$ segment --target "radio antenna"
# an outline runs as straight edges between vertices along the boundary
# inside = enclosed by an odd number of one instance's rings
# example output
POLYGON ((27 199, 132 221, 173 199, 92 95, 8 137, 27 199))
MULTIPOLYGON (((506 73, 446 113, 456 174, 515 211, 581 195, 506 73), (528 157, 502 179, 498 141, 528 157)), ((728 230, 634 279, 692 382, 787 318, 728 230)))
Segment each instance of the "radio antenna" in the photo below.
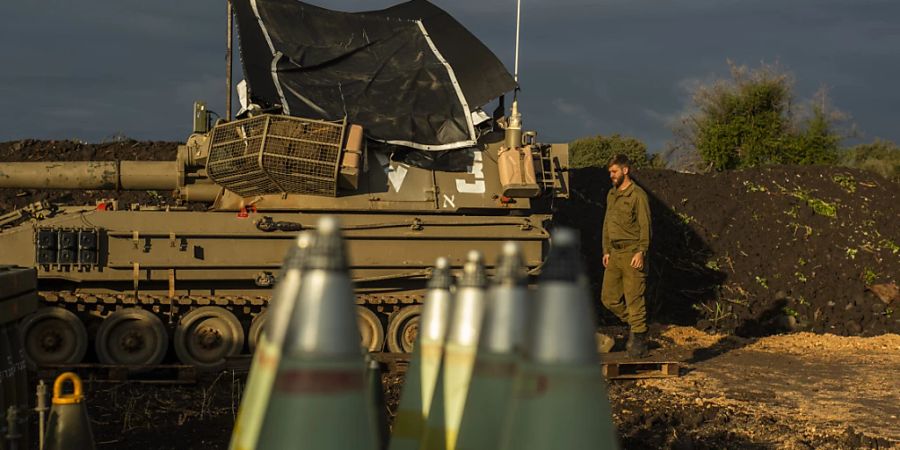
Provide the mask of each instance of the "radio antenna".
POLYGON ((514 79, 518 84, 518 73, 519 57, 520 35, 520 26, 521 4, 521 0, 517 0, 516 28, 515 58, 514 69, 514 79))
POLYGON ((517 95, 519 90, 518 81, 518 68, 519 52, 520 32, 521 0, 517 0, 515 61, 514 66, 514 78, 516 83, 510 115, 507 122, 505 137, 505 147, 512 149, 521 147, 522 143, 522 126, 521 115, 518 109, 517 95))

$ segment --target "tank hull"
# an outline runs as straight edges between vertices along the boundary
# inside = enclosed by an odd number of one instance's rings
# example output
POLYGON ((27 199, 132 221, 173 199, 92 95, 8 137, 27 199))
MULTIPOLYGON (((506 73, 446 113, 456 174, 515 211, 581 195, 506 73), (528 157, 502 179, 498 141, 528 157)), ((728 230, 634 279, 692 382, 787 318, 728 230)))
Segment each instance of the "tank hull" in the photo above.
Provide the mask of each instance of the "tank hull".
MULTIPOLYGON (((151 311, 166 325, 170 336, 176 336, 181 318, 197 308, 215 305, 228 311, 241 322, 244 334, 252 335, 253 323, 265 310, 285 253, 301 229, 312 228, 322 214, 289 212, 181 211, 107 211, 88 208, 67 207, 60 210, 54 217, 0 231, 0 248, 4 248, 3 262, 37 269, 43 306, 66 309, 80 317, 87 330, 95 330, 114 311, 135 307, 151 311), (61 238, 66 234, 95 236, 96 259, 63 263, 61 238), (265 231, 264 223, 291 223, 294 231, 265 231), (47 258, 45 241, 49 234, 57 244, 56 257, 47 258)), ((483 252, 490 267, 496 262, 504 241, 518 241, 529 269, 537 270, 544 258, 549 234, 545 228, 552 217, 547 214, 514 215, 388 214, 371 213, 330 213, 340 218, 346 242, 358 305, 369 312, 361 315, 360 327, 369 327, 367 347, 373 351, 409 352, 414 341, 418 315, 402 311, 421 302, 430 269, 438 257, 447 257, 455 270, 461 269, 467 251, 473 249, 483 252)), ((242 352, 253 348, 249 336, 242 352)))

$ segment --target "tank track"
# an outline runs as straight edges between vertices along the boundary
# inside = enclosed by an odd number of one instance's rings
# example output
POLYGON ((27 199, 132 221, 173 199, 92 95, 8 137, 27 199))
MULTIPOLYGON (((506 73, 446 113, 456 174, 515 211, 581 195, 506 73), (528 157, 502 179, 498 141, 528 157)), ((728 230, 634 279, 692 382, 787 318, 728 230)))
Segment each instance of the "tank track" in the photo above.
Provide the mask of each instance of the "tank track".
MULTIPOLYGON (((240 311, 243 315, 254 316, 262 312, 268 304, 270 296, 220 295, 194 295, 170 297, 166 295, 140 294, 136 297, 132 294, 118 293, 77 293, 62 291, 41 291, 40 296, 44 305, 64 307, 78 313, 95 311, 104 315, 122 306, 141 306, 159 314, 163 314, 162 308, 194 308, 202 306, 223 306, 236 314, 240 311)), ((422 296, 418 294, 399 295, 393 294, 356 294, 356 304, 373 307, 397 305, 410 305, 422 303, 422 296)))
MULTIPOLYGON (((55 291, 40 291, 39 297, 43 307, 61 307, 75 314, 86 327, 90 343, 95 343, 96 329, 105 318, 117 310, 128 308, 138 308, 152 312, 162 320, 171 336, 178 325, 180 318, 189 312, 198 308, 211 306, 224 308, 234 314, 241 324, 245 338, 240 355, 251 354, 250 335, 252 321, 266 310, 270 296, 242 295, 184 295, 171 297, 152 293, 106 293, 55 291)), ((356 294, 356 304, 372 312, 381 330, 380 343, 374 353, 396 354, 409 352, 411 348, 404 348, 404 333, 407 341, 414 340, 409 322, 416 315, 412 309, 400 314, 407 307, 413 307, 422 302, 422 295, 417 293, 393 294, 356 294), (390 339, 390 333, 397 335, 395 339, 390 339)), ((175 355, 172 339, 169 340, 166 360, 173 364, 184 365, 175 355)))

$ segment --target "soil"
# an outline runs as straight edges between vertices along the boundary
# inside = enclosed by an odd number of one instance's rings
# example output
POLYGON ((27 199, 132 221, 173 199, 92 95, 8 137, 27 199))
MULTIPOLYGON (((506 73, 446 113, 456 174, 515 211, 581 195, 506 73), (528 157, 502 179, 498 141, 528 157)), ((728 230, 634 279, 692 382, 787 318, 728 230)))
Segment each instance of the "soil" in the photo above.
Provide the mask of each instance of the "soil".
MULTIPOLYGON (((797 331, 870 336, 887 332, 900 333, 900 316, 896 300, 882 299, 869 289, 873 286, 897 284, 900 274, 900 185, 868 172, 845 168, 812 166, 786 167, 779 166, 701 175, 662 170, 640 170, 634 177, 649 195, 653 220, 653 234, 649 259, 648 309, 651 321, 691 325, 710 331, 723 331, 744 336, 760 336, 786 331, 797 331)), ((583 253, 598 303, 603 271, 600 233, 610 181, 604 169, 576 169, 571 172, 572 199, 559 208, 558 222, 581 230, 583 253)), ((598 307, 602 323, 617 324, 616 319, 598 307)))
POLYGON ((731 335, 710 335, 688 327, 671 327, 662 330, 654 340, 659 347, 654 353, 680 353, 684 362, 681 378, 643 380, 632 384, 612 383, 611 388, 615 416, 624 446, 630 448, 782 448, 794 449, 895 448, 900 444, 900 430, 895 426, 900 415, 900 380, 895 375, 900 366, 900 336, 892 334, 866 338, 798 333, 746 339, 731 335))

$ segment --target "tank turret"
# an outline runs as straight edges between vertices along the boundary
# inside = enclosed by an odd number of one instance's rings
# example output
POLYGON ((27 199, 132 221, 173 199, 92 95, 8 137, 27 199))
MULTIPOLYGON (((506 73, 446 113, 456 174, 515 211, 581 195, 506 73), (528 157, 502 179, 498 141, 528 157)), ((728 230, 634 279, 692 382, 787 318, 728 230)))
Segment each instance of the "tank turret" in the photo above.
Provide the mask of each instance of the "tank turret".
POLYGON ((0 165, 0 188, 90 190, 170 190, 176 200, 213 203, 213 209, 238 210, 250 206, 258 211, 267 209, 290 210, 418 210, 455 211, 469 209, 530 210, 532 199, 566 197, 567 145, 537 145, 533 132, 526 133, 531 141, 522 142, 520 129, 514 131, 520 143, 510 145, 509 131, 490 133, 477 145, 467 149, 453 150, 456 168, 429 167, 407 153, 405 160, 395 160, 395 148, 366 144, 363 127, 340 121, 326 121, 271 114, 264 114, 241 120, 218 123, 209 133, 192 135, 187 144, 180 147, 176 161, 9 162, 0 165))

